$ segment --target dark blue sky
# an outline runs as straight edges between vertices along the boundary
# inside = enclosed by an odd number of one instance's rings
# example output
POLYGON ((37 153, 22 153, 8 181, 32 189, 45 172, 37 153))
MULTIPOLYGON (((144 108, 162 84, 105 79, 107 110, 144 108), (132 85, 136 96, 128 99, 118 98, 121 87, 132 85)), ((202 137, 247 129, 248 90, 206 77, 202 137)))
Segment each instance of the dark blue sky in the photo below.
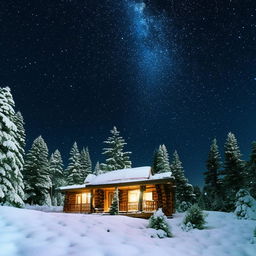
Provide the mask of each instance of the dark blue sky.
POLYGON ((109 131, 115 124, 128 143, 127 149, 133 152, 131 159, 134 166, 151 165, 153 151, 160 144, 165 143, 170 153, 177 149, 184 164, 187 176, 193 184, 202 184, 204 170, 210 142, 216 136, 221 150, 228 131, 236 133, 244 158, 248 156, 251 141, 256 139, 256 6, 254 1, 199 0, 195 1, 158 0, 144 1, 122 0, 54 1, 50 0, 26 1, 9 1, 0 2, 0 77, 2 86, 11 86, 17 108, 22 112, 26 122, 27 142, 29 148, 33 139, 42 133, 51 151, 58 147, 66 160, 71 146, 75 140, 81 146, 89 146, 93 162, 104 160, 101 154, 103 146, 102 142, 108 135, 109 131))

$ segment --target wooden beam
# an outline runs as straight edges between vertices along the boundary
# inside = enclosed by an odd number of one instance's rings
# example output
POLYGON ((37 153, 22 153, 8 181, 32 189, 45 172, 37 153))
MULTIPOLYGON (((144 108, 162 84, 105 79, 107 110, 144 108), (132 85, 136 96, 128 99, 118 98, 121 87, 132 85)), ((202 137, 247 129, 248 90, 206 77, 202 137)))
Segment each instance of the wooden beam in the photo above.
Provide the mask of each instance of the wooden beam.
POLYGON ((143 211, 143 196, 145 189, 146 191, 146 186, 140 186, 140 192, 139 196, 138 209, 139 211, 143 211))

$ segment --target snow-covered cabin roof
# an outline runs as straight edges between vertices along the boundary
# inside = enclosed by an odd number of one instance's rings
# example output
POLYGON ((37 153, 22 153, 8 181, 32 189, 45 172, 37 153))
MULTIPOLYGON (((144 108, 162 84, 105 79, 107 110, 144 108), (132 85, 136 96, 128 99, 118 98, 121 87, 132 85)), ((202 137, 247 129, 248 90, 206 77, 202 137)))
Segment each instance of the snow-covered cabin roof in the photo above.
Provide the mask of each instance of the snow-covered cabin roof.
POLYGON ((171 172, 160 173, 158 174, 152 175, 151 172, 151 168, 150 166, 146 166, 144 167, 140 167, 124 169, 117 170, 108 172, 98 175, 89 174, 85 180, 85 184, 79 185, 74 185, 62 187, 60 187, 60 190, 64 190, 75 189, 84 188, 89 186, 104 185, 117 184, 144 181, 146 181, 173 178, 171 172))

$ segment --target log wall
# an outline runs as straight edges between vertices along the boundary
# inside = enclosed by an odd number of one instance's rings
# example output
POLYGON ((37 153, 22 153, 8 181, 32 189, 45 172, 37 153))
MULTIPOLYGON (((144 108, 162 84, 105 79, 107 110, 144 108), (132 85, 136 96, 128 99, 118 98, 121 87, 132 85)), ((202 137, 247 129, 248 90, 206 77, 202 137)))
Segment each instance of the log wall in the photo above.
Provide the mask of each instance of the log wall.
POLYGON ((158 208, 162 208, 163 211, 165 215, 170 216, 174 213, 175 209, 174 208, 174 190, 171 184, 158 184, 160 185, 156 185, 156 189, 158 197, 158 208))

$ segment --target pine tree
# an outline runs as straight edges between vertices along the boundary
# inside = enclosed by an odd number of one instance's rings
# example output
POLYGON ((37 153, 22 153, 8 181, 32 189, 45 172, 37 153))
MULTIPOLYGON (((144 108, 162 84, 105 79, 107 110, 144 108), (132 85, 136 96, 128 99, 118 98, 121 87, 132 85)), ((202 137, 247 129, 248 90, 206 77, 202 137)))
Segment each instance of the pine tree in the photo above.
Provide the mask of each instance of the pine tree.
POLYGON ((224 168, 223 175, 224 173, 223 185, 225 197, 225 207, 227 211, 233 210, 234 209, 235 199, 236 194, 239 190, 239 189, 243 187, 244 183, 243 176, 244 168, 244 164, 242 160, 241 159, 241 155, 237 141, 235 137, 235 135, 230 132, 227 137, 227 139, 225 145, 225 157, 224 168))
POLYGON ((15 115, 14 106, 15 104, 13 100, 10 88, 6 87, 4 88, 0 88, 0 204, 9 205, 18 207, 22 207, 24 204, 23 200, 24 198, 24 186, 22 172, 24 163, 23 156, 21 153, 23 149, 19 143, 16 133, 17 133, 17 127, 15 124, 15 115))
MULTIPOLYGON (((161 208, 154 212, 154 213, 149 219, 148 229, 149 228, 151 228, 157 230, 156 235, 157 237, 161 238, 168 237, 172 237, 171 228, 170 224, 168 222, 167 218, 164 213, 163 213, 161 208)), ((155 235, 152 235, 152 237, 155 237, 155 235)))
POLYGON ((193 186, 193 190, 195 197, 196 202, 198 203, 200 198, 201 198, 202 194, 200 187, 196 185, 197 186, 193 186))
POLYGON ((203 229, 206 222, 205 217, 208 215, 205 215, 201 209, 200 209, 198 205, 195 204, 189 208, 187 212, 185 218, 184 216, 183 224, 187 226, 191 226, 191 228, 203 229))
POLYGON ((182 166, 182 163, 179 158, 177 151, 175 151, 173 155, 173 159, 171 164, 170 167, 172 174, 175 178, 176 190, 175 194, 176 200, 176 209, 178 209, 182 202, 186 202, 188 205, 193 203, 195 199, 195 195, 193 193, 193 185, 189 184, 187 179, 186 179, 184 174, 184 170, 182 166))
POLYGON ((84 180, 87 176, 87 175, 92 173, 92 163, 91 161, 89 152, 88 147, 85 149, 83 148, 81 152, 80 157, 81 170, 83 174, 84 178, 84 180))
POLYGON ((80 159, 81 159, 80 153, 76 142, 75 142, 72 147, 70 153, 69 163, 67 169, 67 181, 68 185, 81 184, 85 183, 84 182, 84 176, 81 167, 80 159))
POLYGON ((157 164, 157 171, 158 173, 169 172, 170 170, 169 156, 166 148, 164 144, 159 146, 157 164))
POLYGON ((112 203, 110 209, 109 213, 111 214, 109 215, 117 215, 119 212, 119 195, 118 190, 115 190, 112 203))
POLYGON ((152 172, 153 174, 157 173, 170 172, 170 168, 169 157, 167 149, 165 145, 163 144, 164 145, 160 145, 158 149, 154 152, 152 168, 152 172))
POLYGON ((50 160, 50 172, 52 184, 51 191, 52 204, 56 206, 63 205, 63 195, 56 189, 59 187, 64 186, 66 182, 63 170, 63 163, 61 155, 58 149, 51 155, 50 160))
POLYGON ((107 171, 117 170, 118 169, 131 168, 131 162, 129 156, 132 152, 124 152, 124 146, 127 144, 124 139, 120 136, 119 135, 120 133, 115 126, 110 132, 112 136, 108 137, 108 139, 104 142, 107 146, 107 147, 103 149, 103 153, 101 153, 107 157, 106 162, 105 164, 101 164, 101 169, 106 172, 107 171))
POLYGON ((158 156, 159 158, 158 154, 159 156, 159 149, 157 149, 154 151, 152 164, 151 169, 151 171, 153 175, 159 172, 157 168, 158 156))
POLYGON ((35 139, 33 143, 31 148, 27 154, 25 159, 24 174, 25 187, 26 197, 26 202, 31 204, 46 205, 51 205, 50 190, 52 186, 50 176, 48 156, 48 149, 47 145, 44 140, 40 135, 39 137, 35 139))
POLYGON ((251 153, 250 158, 246 166, 245 184, 245 186, 249 191, 251 195, 255 198, 256 198, 256 141, 255 141, 253 142, 252 143, 252 149, 251 153))
POLYGON ((220 204, 221 200, 222 201, 221 197, 220 178, 219 179, 221 164, 221 159, 216 139, 215 138, 212 142, 208 156, 208 159, 206 164, 207 170, 204 174, 205 176, 205 181, 204 192, 205 192, 210 203, 208 211, 209 210, 221 210, 222 206, 220 204))
POLYGON ((17 135, 17 141, 19 142, 20 148, 20 152, 23 157, 25 156, 25 149, 26 141, 25 143, 26 137, 26 135, 24 125, 24 120, 22 115, 21 112, 17 112, 15 115, 14 120, 14 122, 17 128, 16 137, 17 135))
POLYGON ((98 175, 102 173, 102 171, 101 171, 99 162, 98 160, 95 166, 93 174, 96 175, 98 175))

